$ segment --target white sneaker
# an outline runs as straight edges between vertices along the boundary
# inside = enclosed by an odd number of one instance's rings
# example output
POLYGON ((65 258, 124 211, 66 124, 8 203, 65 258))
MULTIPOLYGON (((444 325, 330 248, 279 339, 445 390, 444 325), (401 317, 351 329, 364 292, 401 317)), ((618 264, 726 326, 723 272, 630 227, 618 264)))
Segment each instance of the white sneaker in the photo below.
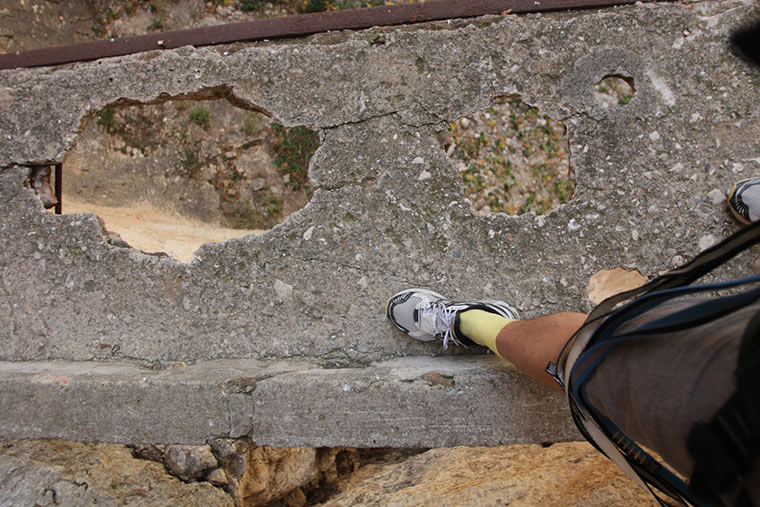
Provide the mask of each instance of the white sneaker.
POLYGON ((422 341, 442 340, 444 350, 450 341, 458 345, 465 346, 474 343, 460 331, 460 312, 475 309, 483 310, 513 320, 518 318, 516 310, 502 301, 486 300, 467 302, 459 302, 446 300, 442 295, 426 289, 414 288, 404 290, 391 297, 386 306, 386 314, 390 321, 399 329, 413 338, 422 341))

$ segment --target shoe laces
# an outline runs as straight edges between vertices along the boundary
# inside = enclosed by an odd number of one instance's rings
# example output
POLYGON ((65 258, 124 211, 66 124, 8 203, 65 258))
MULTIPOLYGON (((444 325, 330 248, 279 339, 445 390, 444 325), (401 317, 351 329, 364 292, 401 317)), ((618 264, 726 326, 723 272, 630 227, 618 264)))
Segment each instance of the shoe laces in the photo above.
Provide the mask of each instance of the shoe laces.
POLYGON ((458 310, 454 307, 441 302, 432 302, 423 311, 429 312, 434 323, 432 326, 436 337, 442 337, 443 343, 443 348, 447 349, 449 341, 452 341, 454 344, 462 346, 463 344, 454 336, 453 329, 456 314, 458 310))

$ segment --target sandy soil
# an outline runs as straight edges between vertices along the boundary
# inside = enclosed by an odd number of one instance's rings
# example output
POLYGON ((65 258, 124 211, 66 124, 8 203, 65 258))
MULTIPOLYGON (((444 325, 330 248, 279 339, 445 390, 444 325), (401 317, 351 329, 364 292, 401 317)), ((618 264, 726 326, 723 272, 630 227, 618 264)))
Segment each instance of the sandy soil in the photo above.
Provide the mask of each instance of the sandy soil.
POLYGON ((195 252, 202 243, 224 241, 228 239, 241 237, 251 234, 263 234, 263 230, 228 229, 192 220, 172 212, 161 210, 147 203, 140 203, 127 207, 109 207, 90 204, 78 201, 71 197, 63 196, 63 214, 69 214, 85 212, 94 213, 104 220, 108 231, 118 233, 124 241, 133 247, 145 252, 163 252, 182 262, 188 263, 193 260, 195 252))

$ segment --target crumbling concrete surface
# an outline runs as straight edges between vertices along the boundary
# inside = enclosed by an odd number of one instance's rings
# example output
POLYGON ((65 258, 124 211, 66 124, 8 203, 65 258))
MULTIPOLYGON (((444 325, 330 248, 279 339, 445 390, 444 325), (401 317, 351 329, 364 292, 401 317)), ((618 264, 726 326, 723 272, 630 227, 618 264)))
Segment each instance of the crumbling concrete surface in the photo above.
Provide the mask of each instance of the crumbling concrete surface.
MULTIPOLYGON (((360 412, 372 404, 406 410, 437 410, 428 390, 408 390, 405 378, 377 374, 387 359, 444 354, 439 347, 414 342, 393 330, 382 311, 389 295, 406 286, 428 286, 455 297, 505 299, 528 318, 559 310, 590 310, 584 287, 596 271, 623 266, 650 277, 683 261, 736 229, 719 196, 736 179, 756 175, 760 167, 760 75, 729 50, 727 33, 760 14, 753 2, 733 1, 649 4, 599 11, 513 16, 315 36, 305 40, 162 51, 51 68, 0 72, 0 340, 2 404, 0 436, 41 436, 47 432, 28 422, 55 411, 71 423, 68 438, 91 439, 93 423, 77 433, 70 401, 89 392, 79 383, 41 383, 34 372, 67 377, 68 368, 92 368, 94 385, 100 368, 165 368, 172 362, 198 363, 200 370, 218 360, 309 361, 312 373, 293 373, 236 395, 251 421, 292 417, 289 424, 253 425, 249 437, 259 442, 258 431, 282 445, 372 445, 378 439, 397 446, 417 445, 432 418, 420 416, 417 427, 367 426, 360 412), (288 126, 303 125, 320 130, 321 146, 311 161, 310 176, 315 192, 310 204, 264 235, 202 246, 191 264, 141 253, 109 239, 94 215, 55 216, 45 211, 30 182, 33 163, 59 159, 74 143, 86 118, 107 105, 157 102, 172 97, 224 97, 239 106, 266 111, 288 126), (571 202, 545 216, 473 216, 458 177, 439 142, 450 121, 487 107, 496 96, 516 96, 566 125, 577 190, 571 202), (594 84, 609 74, 633 80, 635 95, 626 105, 604 109, 594 98, 594 84), (343 401, 336 391, 350 392, 360 376, 371 394, 347 405, 351 411, 341 432, 329 432, 343 401), (383 389, 371 390, 376 373, 383 389)), ((455 387, 440 386, 445 409, 472 413, 457 432, 428 432, 429 446, 463 443, 477 426, 486 442, 541 441, 533 426, 543 416, 564 437, 575 435, 558 399, 538 401, 545 394, 508 366, 504 382, 471 382, 479 387, 460 395, 455 387), (524 399, 509 424, 476 416, 496 397, 536 396, 535 406, 524 399)), ((193 442, 225 434, 215 426, 202 431, 204 411, 189 411, 168 437, 160 426, 124 428, 135 440, 193 442)), ((743 275, 759 267, 753 255, 743 255, 716 277, 743 275)), ((194 394, 212 406, 227 402, 204 376, 194 394)), ((422 371, 437 371, 441 358, 415 357, 422 371)), ((161 389, 146 381, 146 399, 160 400, 161 389)), ((193 391, 193 379, 177 379, 173 389, 193 391)), ((136 396, 137 376, 119 385, 136 396)), ((477 356, 482 368, 496 368, 489 358, 477 356)), ((107 396, 108 389, 92 387, 93 396, 107 396)))

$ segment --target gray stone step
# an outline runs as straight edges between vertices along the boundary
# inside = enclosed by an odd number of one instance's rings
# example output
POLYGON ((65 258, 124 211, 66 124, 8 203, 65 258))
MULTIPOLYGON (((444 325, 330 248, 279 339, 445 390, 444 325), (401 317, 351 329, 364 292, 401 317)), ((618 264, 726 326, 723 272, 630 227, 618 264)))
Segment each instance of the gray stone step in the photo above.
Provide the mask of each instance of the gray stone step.
POLYGON ((243 437, 262 445, 281 446, 434 447, 464 445, 483 445, 572 440, 580 437, 568 415, 565 398, 535 384, 511 365, 491 355, 451 358, 409 357, 380 362, 364 368, 325 369, 306 362, 287 361, 219 360, 155 369, 128 362, 0 362, 0 439, 57 438, 72 440, 129 443, 176 443, 199 444, 215 437, 243 437))

